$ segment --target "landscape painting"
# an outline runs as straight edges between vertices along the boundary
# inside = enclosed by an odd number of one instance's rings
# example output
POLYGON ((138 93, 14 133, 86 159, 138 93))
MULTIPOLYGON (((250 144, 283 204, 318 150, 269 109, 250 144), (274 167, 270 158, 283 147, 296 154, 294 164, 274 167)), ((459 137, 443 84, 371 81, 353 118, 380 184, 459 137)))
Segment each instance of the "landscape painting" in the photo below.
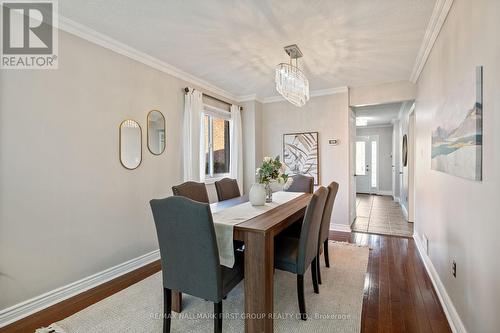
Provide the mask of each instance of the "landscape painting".
POLYGON ((307 132, 303 133, 298 133, 284 134, 283 139, 283 161, 286 167, 286 173, 290 175, 301 174, 315 178, 314 179, 314 184, 319 186, 319 167, 318 144, 318 132, 307 132))
POLYGON ((471 75, 471 79, 462 84, 449 96, 440 109, 436 110, 433 123, 432 138, 432 156, 431 165, 432 169, 448 173, 457 176, 478 181, 482 180, 482 116, 483 112, 482 97, 482 66, 477 66, 475 76, 471 75))

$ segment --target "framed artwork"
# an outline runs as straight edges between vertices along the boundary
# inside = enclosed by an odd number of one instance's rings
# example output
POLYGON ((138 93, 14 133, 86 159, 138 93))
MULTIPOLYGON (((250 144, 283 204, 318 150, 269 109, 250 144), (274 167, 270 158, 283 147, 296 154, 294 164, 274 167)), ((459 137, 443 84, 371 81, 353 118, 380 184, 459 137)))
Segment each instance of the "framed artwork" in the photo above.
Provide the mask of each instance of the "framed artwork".
POLYGON ((432 169, 464 178, 478 181, 482 180, 482 138, 483 92, 482 82, 483 72, 482 66, 478 66, 474 75, 458 86, 456 90, 451 93, 440 108, 436 110, 433 120, 432 132, 431 165, 432 169))
POLYGON ((301 174, 309 176, 314 178, 314 184, 319 186, 319 165, 318 132, 306 132, 302 133, 291 133, 283 135, 283 161, 286 168, 286 173, 290 175, 301 174))

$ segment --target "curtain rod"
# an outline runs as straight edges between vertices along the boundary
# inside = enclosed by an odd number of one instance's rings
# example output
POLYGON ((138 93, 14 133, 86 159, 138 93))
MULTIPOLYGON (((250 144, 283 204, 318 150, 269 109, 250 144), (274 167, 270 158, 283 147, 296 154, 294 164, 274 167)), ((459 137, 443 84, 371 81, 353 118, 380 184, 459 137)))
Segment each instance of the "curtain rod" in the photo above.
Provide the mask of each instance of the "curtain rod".
MULTIPOLYGON (((207 94, 202 92, 202 94, 208 97, 223 103, 229 105, 231 105, 232 104, 220 99, 207 94)), ((188 87, 186 87, 183 89, 186 94, 190 91, 190 88, 188 87)), ((239 106, 240 110, 243 110, 243 107, 241 106, 239 106)))

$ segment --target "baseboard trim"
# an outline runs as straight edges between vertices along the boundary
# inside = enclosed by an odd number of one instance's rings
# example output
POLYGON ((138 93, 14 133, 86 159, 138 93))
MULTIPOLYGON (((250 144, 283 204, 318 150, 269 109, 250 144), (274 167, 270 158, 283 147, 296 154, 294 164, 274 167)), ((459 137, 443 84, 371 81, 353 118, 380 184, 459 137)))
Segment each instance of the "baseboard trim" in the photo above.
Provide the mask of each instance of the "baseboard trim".
POLYGON ((393 192, 391 191, 378 191, 377 194, 379 195, 392 196, 393 194, 393 192))
POLYGON ((110 268, 72 283, 10 307, 0 311, 0 328, 51 306, 109 281, 142 267, 155 261, 160 259, 159 250, 156 250, 110 268))
POLYGON ((333 231, 350 232, 351 232, 351 229, 349 225, 343 224, 331 224, 330 226, 330 230, 333 231))
POLYGON ((379 191, 375 192, 368 193, 362 192, 356 192, 356 194, 371 195, 388 196, 393 196, 393 192, 391 191, 379 191))
POLYGON ((467 333, 467 331, 457 312, 455 307, 444 286, 432 262, 425 252, 424 248, 419 236, 415 233, 413 237, 414 240, 427 272, 435 289, 442 307, 444 311, 451 328, 453 332, 460 333, 467 333))
POLYGON ((400 203, 400 198, 398 197, 394 197, 394 201, 398 203, 400 203))

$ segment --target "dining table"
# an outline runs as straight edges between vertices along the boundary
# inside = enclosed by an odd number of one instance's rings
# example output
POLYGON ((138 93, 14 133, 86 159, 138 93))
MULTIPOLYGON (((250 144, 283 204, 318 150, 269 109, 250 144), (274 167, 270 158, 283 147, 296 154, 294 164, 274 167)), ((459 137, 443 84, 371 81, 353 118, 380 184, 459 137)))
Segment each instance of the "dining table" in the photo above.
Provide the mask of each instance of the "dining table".
MULTIPOLYGON (((272 208, 257 216, 244 220, 234 225, 233 234, 233 239, 244 242, 244 309, 245 333, 273 333, 274 301, 274 238, 289 226, 303 217, 313 194, 303 193, 284 203, 272 208)), ((238 211, 238 206, 249 201, 248 195, 238 197, 210 204, 212 215, 230 207, 233 213, 238 211)), ((182 312, 182 294, 178 292, 172 292, 172 311, 182 312)))

